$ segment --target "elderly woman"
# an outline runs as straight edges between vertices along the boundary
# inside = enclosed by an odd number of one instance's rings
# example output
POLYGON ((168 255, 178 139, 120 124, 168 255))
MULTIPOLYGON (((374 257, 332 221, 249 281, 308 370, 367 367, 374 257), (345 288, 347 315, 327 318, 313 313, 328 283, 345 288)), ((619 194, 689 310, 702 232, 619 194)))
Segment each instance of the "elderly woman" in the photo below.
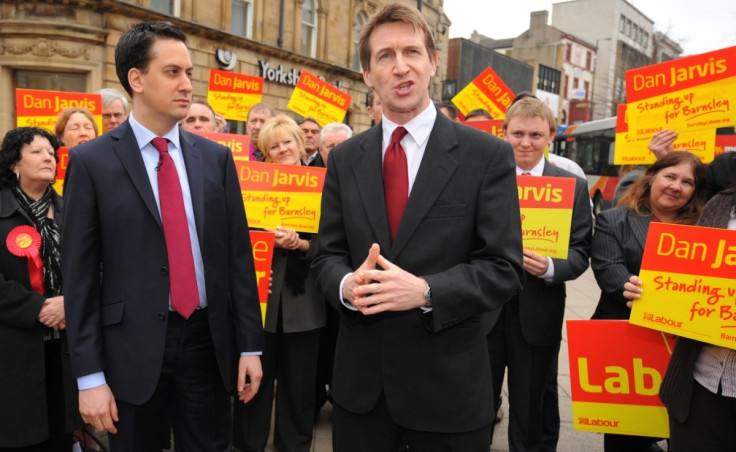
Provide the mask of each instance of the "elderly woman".
MULTIPOLYGON (((246 405, 236 403, 235 416, 235 444, 239 449, 253 451, 265 449, 269 433, 274 389, 274 379, 278 380, 274 440, 275 448, 283 452, 310 451, 315 414, 315 391, 320 330, 325 324, 325 300, 317 289, 309 267, 316 250, 316 237, 279 226, 275 232, 275 245, 272 267, 272 284, 265 315, 265 348, 262 355, 263 377, 258 395, 246 405)), ((290 117, 279 115, 265 122, 259 134, 258 147, 263 150, 266 162, 284 165, 302 165, 306 155, 304 146, 305 140, 302 130, 290 117)))
MULTIPOLYGON (((736 438, 733 434, 733 428, 736 424, 736 357, 736 350, 708 344, 687 338, 678 338, 663 381, 661 385, 660 396, 668 410, 670 430, 670 446, 668 450, 672 452, 684 452, 697 450, 718 451, 736 451, 736 438)), ((736 226, 736 184, 733 184, 714 197, 707 203, 697 224, 701 226, 734 230, 736 226)))
MULTIPOLYGON (((682 224, 694 224, 700 215, 705 199, 705 168, 698 157, 688 152, 672 152, 656 161, 629 189, 619 203, 617 208, 604 211, 597 216, 591 251, 591 265, 597 282, 601 289, 600 298, 593 319, 629 319, 631 301, 639 297, 639 273, 649 224, 653 221, 682 224)), ((649 450, 658 439, 646 437, 606 434, 604 438, 604 447, 607 452, 614 451, 633 452, 649 450)))
POLYGON ((94 117, 90 111, 85 108, 77 107, 70 107, 60 111, 55 127, 55 133, 61 144, 62 145, 70 148, 82 143, 92 140, 98 136, 98 127, 94 117))
POLYGON ((62 200, 51 187, 55 177, 57 141, 46 130, 22 127, 10 131, 4 136, 0 156, 0 364, 0 450, 47 451, 70 451, 72 447, 72 431, 82 425, 78 414, 76 385, 72 378, 66 350, 64 330, 65 324, 60 263, 60 232, 62 213, 62 200))

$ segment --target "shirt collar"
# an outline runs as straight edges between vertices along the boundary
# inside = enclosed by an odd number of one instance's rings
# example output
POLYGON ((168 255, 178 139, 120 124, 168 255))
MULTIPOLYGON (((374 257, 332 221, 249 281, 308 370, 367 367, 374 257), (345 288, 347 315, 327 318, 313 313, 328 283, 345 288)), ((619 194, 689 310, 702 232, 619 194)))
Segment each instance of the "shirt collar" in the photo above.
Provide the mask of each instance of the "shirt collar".
MULTIPOLYGON (((402 126, 406 128, 409 135, 417 144, 420 148, 425 145, 434 126, 437 114, 437 110, 432 102, 429 102, 429 105, 418 115, 402 126)), ((399 125, 395 123, 383 116, 382 120, 383 136, 383 140, 386 146, 390 143, 393 132, 399 125)))
MULTIPOLYGON (((528 172, 533 176, 542 176, 543 174, 544 167, 545 163, 545 159, 543 157, 532 169, 528 171, 528 172)), ((527 171, 522 169, 517 166, 516 169, 516 174, 520 176, 523 172, 527 171)))
MULTIPOLYGON (((158 135, 148 129, 135 119, 133 112, 129 113, 129 122, 138 143, 139 149, 143 149, 147 145, 151 143, 152 139, 157 137, 158 135)), ((178 123, 162 137, 173 143, 176 149, 181 149, 179 137, 179 128, 178 123)))

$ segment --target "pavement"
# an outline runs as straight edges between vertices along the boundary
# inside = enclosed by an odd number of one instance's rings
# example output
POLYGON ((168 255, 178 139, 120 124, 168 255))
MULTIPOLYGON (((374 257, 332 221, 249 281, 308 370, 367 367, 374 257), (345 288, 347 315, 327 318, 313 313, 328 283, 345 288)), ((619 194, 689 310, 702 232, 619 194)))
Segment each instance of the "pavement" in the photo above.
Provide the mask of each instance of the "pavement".
MULTIPOLYGON (((570 374, 568 361, 567 332, 563 325, 562 342, 560 350, 558 374, 559 398, 559 407, 561 422, 560 435, 557 451, 562 452, 603 451, 603 434, 574 430, 570 386, 570 374)), ((600 292, 591 270, 589 269, 575 281, 567 282, 567 297, 565 315, 565 320, 574 319, 590 319, 596 307, 600 292)), ((332 452, 330 419, 332 412, 332 406, 328 403, 321 410, 315 429, 312 447, 312 452, 332 452)), ((502 421, 495 426, 494 442, 490 447, 489 451, 509 451, 507 436, 508 422, 507 388, 504 383, 503 394, 503 407, 505 415, 502 421)), ((266 452, 276 452, 271 437, 266 452)), ((659 445, 666 451, 666 445, 663 440, 659 445)))

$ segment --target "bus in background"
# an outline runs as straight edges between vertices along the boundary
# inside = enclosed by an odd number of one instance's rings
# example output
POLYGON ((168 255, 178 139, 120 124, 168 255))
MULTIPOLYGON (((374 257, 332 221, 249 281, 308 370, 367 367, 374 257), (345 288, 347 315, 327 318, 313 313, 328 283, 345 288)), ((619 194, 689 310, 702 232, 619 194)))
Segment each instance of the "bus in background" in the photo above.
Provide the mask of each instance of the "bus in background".
POLYGON ((596 216, 601 211, 611 207, 616 186, 619 180, 619 166, 613 164, 616 129, 616 116, 599 120, 559 127, 554 142, 551 152, 568 158, 576 162, 583 170, 587 177, 590 196, 593 203, 593 211, 596 216))

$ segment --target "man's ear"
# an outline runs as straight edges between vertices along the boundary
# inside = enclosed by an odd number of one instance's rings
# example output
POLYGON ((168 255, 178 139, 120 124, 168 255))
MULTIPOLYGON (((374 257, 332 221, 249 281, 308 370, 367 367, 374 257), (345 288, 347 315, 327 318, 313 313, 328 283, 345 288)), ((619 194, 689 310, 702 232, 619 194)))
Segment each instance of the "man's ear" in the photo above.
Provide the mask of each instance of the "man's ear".
POLYGON ((133 92, 141 94, 143 90, 143 85, 142 76, 143 74, 141 70, 137 68, 131 68, 128 73, 128 82, 130 85, 133 92))

